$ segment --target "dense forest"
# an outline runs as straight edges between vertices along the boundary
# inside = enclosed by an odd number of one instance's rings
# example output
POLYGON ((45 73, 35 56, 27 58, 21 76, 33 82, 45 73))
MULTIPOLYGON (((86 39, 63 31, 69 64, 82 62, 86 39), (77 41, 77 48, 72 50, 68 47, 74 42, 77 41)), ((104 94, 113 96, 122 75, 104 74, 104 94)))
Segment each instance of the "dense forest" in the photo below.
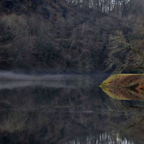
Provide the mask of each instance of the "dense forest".
POLYGON ((106 71, 118 73, 131 71, 139 72, 143 72, 144 62, 144 53, 143 49, 144 39, 144 0, 1 0, 0 5, 0 70, 29 70, 55 72, 69 72, 86 73, 98 71, 106 71))

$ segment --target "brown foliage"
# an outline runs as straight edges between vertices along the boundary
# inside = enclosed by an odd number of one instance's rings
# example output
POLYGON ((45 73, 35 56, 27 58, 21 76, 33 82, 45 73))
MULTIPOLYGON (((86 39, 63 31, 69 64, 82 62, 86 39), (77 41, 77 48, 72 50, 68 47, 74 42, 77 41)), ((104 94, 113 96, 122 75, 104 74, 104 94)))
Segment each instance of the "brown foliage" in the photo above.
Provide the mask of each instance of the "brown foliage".
MULTIPOLYGON (((115 66, 118 62, 118 70, 124 64, 123 68, 133 66, 133 62, 139 63, 143 63, 140 57, 134 57, 135 53, 133 54, 131 49, 127 52, 120 50, 122 45, 118 44, 119 54, 119 58, 113 56, 113 48, 110 39, 117 31, 121 32, 125 40, 125 43, 133 46, 133 51, 136 50, 137 52, 142 51, 142 39, 143 35, 142 26, 143 20, 136 21, 137 17, 129 11, 123 16, 121 11, 124 11, 121 6, 130 7, 127 0, 124 5, 120 5, 117 3, 112 7, 111 3, 106 0, 104 4, 101 0, 98 6, 97 0, 90 4, 87 0, 80 4, 80 1, 68 2, 58 0, 54 1, 41 0, 36 2, 32 1, 26 1, 20 2, 13 0, 13 8, 9 8, 3 5, 4 1, 0 2, 0 6, 5 8, 4 15, 0 17, 0 25, 2 32, 0 35, 1 48, 0 52, 1 54, 0 59, 1 63, 0 68, 5 69, 17 68, 38 69, 57 69, 58 71, 85 72, 94 71, 98 69, 104 69, 105 65, 102 63, 106 60, 109 66, 113 71, 113 60, 107 59, 109 57, 116 59, 115 66), (18 4, 21 8, 14 9, 18 4), (115 7, 119 7, 118 11, 116 11, 115 7), (109 9, 105 9, 108 4, 109 9), (41 4, 45 2, 45 6, 41 4), (128 59, 123 58, 125 57, 129 57, 128 59), (107 54, 111 51, 109 55, 107 54)), ((140 20, 140 14, 138 18, 140 20)))

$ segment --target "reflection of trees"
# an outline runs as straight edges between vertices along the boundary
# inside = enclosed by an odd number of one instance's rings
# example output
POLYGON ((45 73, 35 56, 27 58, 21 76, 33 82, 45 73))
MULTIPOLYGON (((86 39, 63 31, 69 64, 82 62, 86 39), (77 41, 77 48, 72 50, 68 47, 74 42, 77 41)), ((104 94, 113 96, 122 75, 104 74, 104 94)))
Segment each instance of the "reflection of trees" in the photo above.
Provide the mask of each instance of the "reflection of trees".
MULTIPOLYGON (((0 141, 3 143, 7 141, 10 143, 16 143, 20 142, 29 143, 60 143, 68 144, 74 141, 77 142, 94 144, 92 143, 101 142, 108 143, 108 141, 120 141, 126 139, 130 142, 130 137, 136 130, 139 135, 142 133, 140 128, 137 127, 143 123, 136 123, 137 122, 142 119, 142 109, 136 109, 127 107, 122 105, 123 103, 113 99, 109 99, 109 97, 102 93, 100 89, 93 86, 92 87, 82 88, 71 88, 67 89, 63 88, 55 88, 29 87, 10 90, 0 90, 0 113, 1 117, 0 122, 0 141), (129 127, 135 123, 137 124, 129 129, 129 127)), ((137 133, 134 138, 138 138, 137 133)))
POLYGON ((111 143, 120 144, 124 143, 129 144, 133 144, 133 142, 126 139, 127 138, 122 139, 120 138, 118 133, 115 133, 115 131, 112 131, 108 133, 106 132, 102 133, 98 135, 92 136, 87 136, 74 139, 73 139, 68 142, 64 143, 65 144, 109 144, 111 143))

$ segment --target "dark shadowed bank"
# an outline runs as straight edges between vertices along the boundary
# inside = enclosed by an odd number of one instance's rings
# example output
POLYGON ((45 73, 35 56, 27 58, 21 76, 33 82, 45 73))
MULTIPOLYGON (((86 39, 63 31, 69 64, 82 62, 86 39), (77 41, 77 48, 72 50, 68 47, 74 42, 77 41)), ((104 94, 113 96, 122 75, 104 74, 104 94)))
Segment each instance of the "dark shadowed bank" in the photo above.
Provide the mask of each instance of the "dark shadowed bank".
MULTIPOLYGON (((144 60, 139 56, 134 56, 137 54, 142 53, 143 37, 143 25, 144 21, 143 14, 144 13, 142 1, 128 0, 121 1, 121 0, 114 1, 108 0, 105 1, 97 0, 90 1, 86 0, 81 1, 77 0, 74 1, 68 0, 1 0, 0 4, 0 70, 27 70, 55 72, 68 72, 87 73, 99 70, 103 71, 107 68, 110 72, 115 70, 119 72, 134 68, 137 66, 142 66, 144 60)), ((135 71, 138 72, 137 68, 135 71)))

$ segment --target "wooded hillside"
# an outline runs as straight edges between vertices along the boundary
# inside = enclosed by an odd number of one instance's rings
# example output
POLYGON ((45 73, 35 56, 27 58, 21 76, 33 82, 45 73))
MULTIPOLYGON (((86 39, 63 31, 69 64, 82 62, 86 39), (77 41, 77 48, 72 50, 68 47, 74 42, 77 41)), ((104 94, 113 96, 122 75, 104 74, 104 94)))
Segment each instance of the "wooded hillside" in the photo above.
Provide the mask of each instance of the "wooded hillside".
POLYGON ((23 70, 41 70, 55 72, 80 72, 78 73, 93 72, 99 70, 103 71, 106 69, 110 71, 114 71, 118 73, 130 69, 136 69, 143 68, 143 59, 144 51, 143 53, 144 33, 144 0, 1 0, 0 5, 0 69, 5 69, 12 70, 16 69, 23 70))

